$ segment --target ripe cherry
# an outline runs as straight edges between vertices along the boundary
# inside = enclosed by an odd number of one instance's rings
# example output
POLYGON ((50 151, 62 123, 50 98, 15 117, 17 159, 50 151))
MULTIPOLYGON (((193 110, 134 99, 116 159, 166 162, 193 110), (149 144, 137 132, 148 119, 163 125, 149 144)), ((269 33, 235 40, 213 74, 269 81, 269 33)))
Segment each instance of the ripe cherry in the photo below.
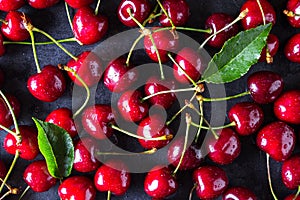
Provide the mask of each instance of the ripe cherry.
POLYGON ((284 184, 287 188, 292 190, 297 188, 300 184, 300 171, 299 167, 300 161, 300 155, 298 154, 295 155, 288 159, 283 162, 281 171, 282 179, 284 184))
POLYGON ((25 6, 25 1, 23 0, 1 0, 0 3, 0 10, 5 12, 14 11, 12 10, 17 10, 23 6, 24 4, 25 6))
POLYGON ((250 92, 252 98, 256 103, 263 104, 267 104, 272 102, 276 100, 281 93, 283 89, 284 85, 282 77, 277 73, 270 71, 258 71, 249 76, 247 83, 248 85, 248 89, 250 92))
MULTIPOLYGON (((1 109, 0 116, 0 124, 8 128, 12 125, 13 125, 13 121, 12 116, 4 100, 5 99, 0 98, 0 111, 1 109)), ((19 117, 21 109, 21 106, 19 100, 14 96, 10 94, 5 94, 6 97, 11 106, 16 117, 17 118, 19 117)))
POLYGON ((27 0, 29 5, 34 8, 39 9, 43 9, 48 8, 53 6, 59 2, 59 0, 27 0))
POLYGON ((3 179, 4 179, 7 173, 7 170, 5 164, 1 159, 0 161, 0 178, 3 179))
POLYGON ((284 54, 288 60, 292 61, 293 62, 300 63, 300 33, 293 35, 287 42, 284 48, 284 54))
POLYGON ((273 122, 263 127, 259 132, 256 139, 257 146, 262 150, 269 154, 271 158, 272 158, 277 161, 283 161, 290 157, 295 146, 296 141, 296 137, 293 128, 292 128, 283 122, 277 121, 278 122, 273 122))
POLYGON ((232 187, 228 189, 227 189, 225 193, 222 196, 222 200, 256 200, 258 199, 256 195, 250 190, 248 188, 242 187, 232 187))
POLYGON ((295 194, 290 194, 292 195, 288 195, 284 200, 300 200, 300 196, 297 196, 295 199, 295 194))
POLYGON ((58 189, 58 193, 61 200, 71 200, 69 199, 76 200, 95 200, 96 198, 96 190, 92 180, 84 176, 73 176, 64 180, 60 185, 58 189))
POLYGON ((2 33, 0 33, 0 57, 4 55, 6 51, 6 49, 4 45, 4 39, 2 35, 2 33))
POLYGON ((48 190, 53 186, 56 184, 57 179, 53 177, 50 175, 45 161, 41 160, 39 161, 35 161, 29 165, 28 165, 23 174, 23 178, 33 191, 38 192, 44 192, 48 190))
POLYGON ((300 4, 298 0, 288 0, 287 3, 286 7, 287 9, 288 10, 284 11, 287 16, 287 19, 291 26, 295 27, 296 28, 300 28, 300 18, 299 14, 300 4))
POLYGON ((279 39, 276 35, 272 34, 269 34, 267 40, 267 49, 268 47, 269 54, 271 57, 272 58, 267 58, 266 51, 266 47, 264 47, 261 53, 261 55, 259 59, 260 62, 267 61, 268 63, 272 63, 273 60, 272 59, 276 54, 279 48, 279 39))
POLYGON ((93 0, 65 0, 66 3, 73 8, 77 9, 88 6, 93 3, 93 0))

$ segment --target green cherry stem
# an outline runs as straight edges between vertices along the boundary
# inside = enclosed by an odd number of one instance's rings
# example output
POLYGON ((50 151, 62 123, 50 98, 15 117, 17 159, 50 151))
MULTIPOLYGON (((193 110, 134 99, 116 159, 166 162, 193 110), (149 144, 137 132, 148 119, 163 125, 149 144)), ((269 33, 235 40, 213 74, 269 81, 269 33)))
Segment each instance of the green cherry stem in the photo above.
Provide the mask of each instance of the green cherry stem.
POLYGON ((266 25, 266 20, 265 16, 264 11, 260 2, 260 0, 256 0, 257 3, 259 7, 261 14, 262 14, 263 24, 266 25))
POLYGON ((184 92, 190 91, 194 91, 197 89, 195 88, 186 88, 184 89, 177 89, 173 90, 161 91, 150 95, 143 98, 142 97, 142 101, 145 101, 155 96, 163 94, 173 93, 184 92))
MULTIPOLYGON (((201 130, 203 127, 202 128, 203 121, 203 117, 200 117, 199 122, 199 126, 196 134, 195 141, 197 143, 200 136, 201 130)), ((198 101, 199 103, 199 108, 200 116, 203 116, 204 115, 203 106, 203 101, 198 101)))
POLYGON ((35 41, 34 35, 32 31, 30 30, 28 30, 29 33, 31 38, 31 42, 33 54, 36 67, 37 71, 37 73, 40 73, 41 71, 40 65, 39 64, 36 50, 35 41))
MULTIPOLYGON (((8 41, 4 41, 3 44, 6 45, 11 45, 9 44, 16 45, 32 45, 32 42, 20 42, 8 41)), ((57 42, 61 43, 72 42, 77 42, 77 40, 73 37, 71 38, 69 38, 57 40, 57 42)), ((36 42, 35 45, 47 45, 54 44, 54 42, 50 41, 46 42, 36 42)))
MULTIPOLYGON (((250 91, 246 91, 244 92, 236 95, 224 97, 218 98, 208 98, 202 97, 202 99, 201 100, 205 102, 210 102, 221 101, 225 101, 241 97, 245 96, 250 94, 250 91)), ((199 98, 201 98, 200 96, 199 98)))
POLYGON ((111 191, 108 191, 107 194, 107 200, 111 200, 111 191))
POLYGON ((98 15, 101 2, 101 0, 98 0, 95 10, 95 15, 98 15))
POLYGON ((157 57, 160 69, 161 79, 163 80, 165 79, 164 75, 163 68, 159 52, 156 45, 153 37, 151 33, 149 36, 149 37, 155 50, 157 57))
POLYGON ((128 7, 127 12, 132 20, 139 26, 141 30, 147 29, 133 16, 133 15, 130 8, 129 9, 128 7))
POLYGON ((68 22, 70 26, 71 30, 73 30, 73 26, 70 14, 69 8, 67 2, 65 2, 65 8, 68 21, 68 22))
POLYGON ((138 38, 136 39, 132 45, 127 57, 126 61, 126 65, 129 66, 130 59, 134 49, 138 43, 144 36, 143 34, 140 34, 138 38))
POLYGON ((113 155, 118 156, 134 156, 142 154, 147 155, 153 154, 158 150, 155 148, 142 152, 136 153, 126 153, 110 152, 98 152, 95 154, 100 155, 108 155, 115 156, 113 155))
POLYGON ((299 185, 296 193, 293 198, 293 200, 296 200, 300 193, 300 187, 299 185))
MULTIPOLYGON (((212 33, 212 29, 208 28, 209 29, 200 29, 188 27, 176 27, 176 30, 190 31, 197 32, 206 33, 210 34, 212 33)), ((153 31, 153 32, 157 32, 167 30, 172 30, 172 28, 170 27, 163 27, 165 28, 160 28, 153 31)))
POLYGON ((278 200, 278 199, 275 194, 272 186, 272 182, 270 168, 270 157, 268 153, 266 153, 267 170, 267 173, 269 185, 271 193, 274 199, 274 200, 278 200))
POLYGON ((196 188, 197 188, 197 184, 193 184, 195 185, 191 188, 189 195, 189 200, 192 200, 193 193, 196 188))
POLYGON ((160 0, 157 0, 157 2, 159 6, 163 12, 167 17, 171 25, 172 29, 172 30, 176 30, 176 27, 173 22, 169 16, 167 12, 161 3, 160 0))
POLYGON ((8 191, 3 195, 0 197, 0 200, 3 200, 4 199, 11 194, 11 191, 10 190, 8 191))
POLYGON ((157 4, 152 12, 149 16, 143 23, 142 25, 145 26, 146 26, 146 25, 148 22, 151 23, 153 19, 157 18, 156 17, 156 15, 161 15, 161 13, 156 14, 158 13, 157 12, 159 5, 157 4))
POLYGON ((18 200, 21 200, 30 188, 30 186, 27 186, 26 188, 21 195, 18 200))
MULTIPOLYGON (((227 124, 223 126, 213 127, 211 127, 211 129, 216 130, 218 130, 231 127, 236 126, 235 122, 233 122, 228 124, 227 124)), ((191 125, 202 129, 209 130, 210 128, 205 126, 201 126, 195 123, 196 122, 191 122, 191 125)))

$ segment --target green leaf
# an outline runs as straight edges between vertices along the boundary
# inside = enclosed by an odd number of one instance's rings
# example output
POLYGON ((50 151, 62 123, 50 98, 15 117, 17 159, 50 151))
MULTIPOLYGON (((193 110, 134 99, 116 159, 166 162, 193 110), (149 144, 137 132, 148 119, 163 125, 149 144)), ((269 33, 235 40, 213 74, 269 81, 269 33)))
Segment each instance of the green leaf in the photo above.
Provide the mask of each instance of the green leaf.
POLYGON ((68 177, 71 173, 72 168, 74 159, 74 147, 72 139, 67 131, 51 123, 44 122, 38 119, 33 118, 33 122, 34 121, 38 130, 38 142, 39 148, 42 154, 45 158, 50 175, 56 178, 62 179, 64 177, 68 177))
POLYGON ((267 24, 248 30, 240 32, 240 33, 226 42, 220 52, 214 55, 214 56, 209 63, 207 68, 204 72, 201 80, 210 83, 218 84, 231 82, 241 77, 246 74, 252 65, 256 63, 260 57, 260 53, 266 44, 267 37, 272 27, 272 24, 267 24))

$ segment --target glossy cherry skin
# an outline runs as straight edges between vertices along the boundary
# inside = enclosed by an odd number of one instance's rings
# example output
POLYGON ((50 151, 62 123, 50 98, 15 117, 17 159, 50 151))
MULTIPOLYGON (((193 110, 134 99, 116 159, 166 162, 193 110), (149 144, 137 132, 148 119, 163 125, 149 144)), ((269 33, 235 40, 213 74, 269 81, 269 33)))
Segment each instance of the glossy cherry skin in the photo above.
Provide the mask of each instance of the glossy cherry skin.
POLYGON ((289 189, 293 190, 297 188, 300 184, 300 171, 299 167, 300 161, 300 155, 298 154, 295 155, 283 162, 281 172, 282 179, 285 186, 289 189))
POLYGON ((292 62, 300 63, 300 33, 293 35, 287 42, 285 45, 284 50, 284 54, 287 59, 292 62))
POLYGON ((259 132, 256 139, 257 146, 262 150, 270 155, 270 157, 277 161, 283 161, 290 157, 295 146, 296 140, 296 136, 293 129, 285 123, 283 122, 277 121, 269 124, 263 127, 259 132))
POLYGON ((14 11, 12 10, 17 10, 23 6, 24 4, 25 6, 25 1, 23 0, 0 0, 0 10, 5 12, 14 11))
POLYGON ((69 199, 76 200, 95 200, 96 198, 96 189, 93 183, 93 181, 88 178, 84 176, 73 176, 64 180, 60 185, 58 189, 58 193, 61 200, 71 200, 69 199))
POLYGON ((295 124, 300 124, 300 90, 292 90, 290 91, 284 92, 274 103, 274 112, 276 117, 280 120, 284 121, 288 123, 295 124))
POLYGON ((70 135, 73 139, 78 134, 76 126, 74 121, 72 117, 73 117, 72 111, 70 109, 66 108, 60 108, 53 111, 46 117, 45 122, 53 123, 54 124, 66 130, 70 135))
POLYGON ((228 186, 228 182, 229 182, 226 174, 224 170, 218 167, 214 166, 204 166, 197 169, 193 172, 193 178, 195 183, 197 184, 196 191, 197 196, 201 199, 210 199, 215 198, 219 196, 226 190, 228 186))
MULTIPOLYGON (((249 12, 248 13, 245 18, 244 17, 241 21, 241 23, 244 29, 249 29, 254 28, 258 26, 263 24, 263 19, 262 14, 260 10, 259 6, 256 0, 247 0, 243 5, 241 8, 241 11, 248 9, 249 12)), ((276 21, 276 13, 272 5, 266 0, 260 0, 261 6, 264 12, 266 23, 271 23, 274 25, 276 21)))
POLYGON ((0 56, 3 56, 5 54, 6 50, 5 46, 4 45, 4 39, 1 33, 0 34, 0 56))
POLYGON ((48 190, 53 186, 56 184, 57 179, 53 177, 50 175, 45 161, 41 160, 39 161, 35 161, 32 163, 28 165, 23 174, 23 178, 30 188, 35 192, 44 192, 48 190))
POLYGON ((109 191, 110 191, 115 195, 119 196, 125 194, 128 189, 130 185, 131 180, 131 176, 127 169, 127 167, 124 163, 114 160, 116 161, 109 161, 103 165, 98 168, 94 177, 94 183, 97 189, 98 190, 102 192, 109 191))
POLYGON ((172 174, 172 170, 168 167, 156 166, 148 172, 145 178, 144 183, 144 189, 147 194, 151 197, 156 199, 165 198, 176 192, 179 186, 176 179, 175 178, 172 174))
POLYGON ((293 13, 297 15, 293 16, 288 16, 287 19, 290 25, 296 28, 300 28, 300 19, 299 15, 300 3, 298 0, 288 0, 286 5, 287 11, 293 12, 293 13))
POLYGON ((222 200, 256 200, 258 199, 256 195, 250 190, 248 188, 242 187, 232 187, 228 189, 227 189, 225 193, 222 196, 222 200))
MULTIPOLYGON (((280 43, 279 39, 276 35, 272 34, 269 34, 267 40, 267 45, 270 56, 273 57, 275 56, 279 48, 279 43, 280 43)), ((266 54, 266 47, 264 47, 261 53, 261 55, 259 59, 260 62, 267 61, 266 54)))
MULTIPOLYGON (((19 128, 21 135, 22 139, 21 144, 18 145, 16 139, 12 134, 8 133, 5 138, 3 146, 6 151, 10 154, 15 155, 15 154, 18 149, 20 153, 20 157, 26 160, 31 160, 35 159, 39 152, 37 137, 38 134, 36 128, 30 126, 20 125, 19 128)), ((15 131, 15 129, 12 130, 15 131)))
POLYGON ((173 66, 173 70, 174 76, 177 81, 181 83, 190 83, 189 79, 186 76, 182 70, 184 70, 187 75, 194 81, 198 81, 199 80, 204 69, 204 65, 200 56, 196 51, 188 47, 186 47, 181 50, 178 53, 175 59, 176 63, 180 65, 180 69, 175 63, 173 66))
POLYGON ((31 22, 31 20, 23 13, 16 11, 11 11, 7 13, 5 20, 8 23, 2 23, 1 30, 4 36, 10 40, 13 41, 23 41, 29 38, 30 37, 29 33, 25 27, 22 17, 26 16, 25 17, 28 22, 31 22))
MULTIPOLYGON (((8 128, 13 125, 13 121, 12 116, 3 98, 0 98, 0 124, 8 128)), ((10 94, 5 94, 6 97, 11 106, 16 117, 17 118, 19 117, 21 109, 21 106, 19 100, 14 96, 10 94)))
MULTIPOLYGON (((169 17, 172 21, 175 26, 181 26, 185 25, 188 20, 189 16, 189 6, 186 1, 187 0, 165 0, 161 3, 168 14, 169 17)), ((163 13, 160 17, 159 20, 161 25, 164 26, 171 26, 171 24, 167 16, 163 13)))
POLYGON ((209 158, 216 163, 224 165, 224 164, 228 164, 233 162, 239 155, 241 151, 241 144, 237 134, 231 129, 229 128, 225 128, 218 132, 219 137, 216 141, 212 141, 209 145, 209 149, 210 151, 208 155, 209 158))
POLYGON ((1 159, 0 161, 0 178, 3 179, 4 179, 7 173, 7 170, 5 164, 1 159))
POLYGON ((276 100, 282 92, 284 85, 282 77, 277 73, 270 71, 258 71, 249 76, 248 80, 247 81, 248 91, 249 89, 252 98, 256 103, 261 104, 267 104, 272 102, 276 100))
POLYGON ((295 199, 295 194, 292 194, 288 196, 283 200, 300 200, 300 196, 297 196, 295 199))
POLYGON ((235 129, 238 134, 243 136, 248 135, 255 133, 259 129, 263 122, 264 118, 264 114, 262 108, 258 105, 254 103, 248 102, 242 102, 234 105, 229 111, 228 116, 231 122, 235 122, 236 124, 235 129))
MULTIPOLYGON (((179 41, 175 38, 169 30, 167 30, 163 31, 153 32, 152 35, 155 44, 157 49, 160 56, 161 62, 165 62, 169 61, 168 52, 173 52, 177 50, 179 45, 179 41)), ((147 54, 153 61, 158 62, 158 58, 153 44, 149 36, 145 36, 144 39, 144 47, 147 54)), ((156 30, 159 28, 153 28, 152 32, 156 30)))
POLYGON ((56 67, 51 65, 46 65, 41 71, 41 72, 30 76, 27 82, 27 87, 30 93, 36 98, 42 101, 47 102, 52 102, 58 99, 58 98, 62 96, 66 89, 66 81, 63 72, 56 67))
POLYGON ((107 31, 108 29, 108 20, 106 17, 99 14, 95 16, 94 10, 89 7, 83 7, 79 9, 78 9, 72 21, 73 27, 73 32, 75 36, 76 39, 80 42, 85 45, 88 45, 93 44, 101 40, 107 31))
POLYGON ((53 6, 59 2, 59 0, 27 0, 28 4, 32 7, 36 9, 43 9, 48 8, 53 6))
POLYGON ((125 26, 132 27, 136 27, 137 25, 132 19, 129 14, 128 12, 128 8, 130 10, 134 18, 141 23, 148 17, 151 11, 151 7, 148 0, 122 0, 119 5, 118 7, 117 14, 119 19, 125 26))
POLYGON ((134 82, 138 79, 138 72, 132 67, 134 66, 127 66, 126 63, 126 59, 122 57, 120 57, 110 62, 106 68, 104 73, 103 80, 106 87, 112 92, 121 92, 126 90, 131 87, 134 82))
POLYGON ((105 139, 109 137, 113 134, 113 129, 109 125, 115 123, 115 117, 111 108, 112 107, 108 105, 96 104, 96 105, 88 107, 85 109, 82 115, 82 123, 83 127, 87 133, 88 133, 92 136, 98 139, 105 139))
POLYGON ((65 0, 66 3, 71 7, 77 9, 88 6, 94 2, 93 0, 65 0))
MULTIPOLYGON (((205 23, 205 29, 211 28, 210 29, 212 30, 212 34, 229 25, 234 19, 233 17, 225 13, 214 13, 208 17, 205 23)), ((234 24, 228 28, 213 37, 209 40, 207 44, 210 46, 217 48, 221 48, 226 41, 230 38, 234 36, 238 33, 239 29, 237 24, 234 24)), ((207 38, 211 35, 209 34, 205 34, 205 37, 207 38)))
POLYGON ((74 158, 73 169, 80 172, 91 172, 97 169, 100 165, 100 163, 95 156, 99 148, 97 143, 94 139, 90 138, 82 138, 75 144, 74 149, 74 158))

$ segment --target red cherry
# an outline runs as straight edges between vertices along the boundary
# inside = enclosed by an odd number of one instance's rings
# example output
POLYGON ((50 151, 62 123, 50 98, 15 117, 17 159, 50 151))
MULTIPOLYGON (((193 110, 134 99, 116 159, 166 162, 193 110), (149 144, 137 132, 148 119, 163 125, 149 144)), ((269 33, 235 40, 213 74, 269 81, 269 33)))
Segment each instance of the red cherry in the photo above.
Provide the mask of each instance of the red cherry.
POLYGON ((297 154, 288 159, 283 162, 281 172, 283 182, 285 186, 289 189, 293 190, 297 188, 300 184, 300 171, 299 167, 300 161, 300 155, 298 154, 297 154))
POLYGON ((249 76, 247 83, 248 83, 248 89, 250 92, 252 98, 256 103, 263 104, 267 104, 273 102, 281 93, 283 89, 284 85, 282 77, 277 73, 269 71, 258 71, 249 76))
POLYGON ((148 172, 145 178, 144 183, 144 189, 147 194, 151 197, 157 199, 161 198, 165 198, 176 192, 179 186, 176 179, 175 178, 172 173, 171 169, 167 167, 156 166, 148 172))
POLYGON ((45 161, 39 160, 41 161, 35 161, 29 165, 28 165, 23 174, 23 178, 33 191, 38 192, 44 192, 48 190, 53 186, 56 184, 57 179, 53 177, 50 175, 45 161))
MULTIPOLYGON (((277 36, 273 34, 269 34, 267 40, 267 45, 270 56, 273 57, 275 56, 279 48, 279 40, 277 36)), ((266 59, 266 47, 264 47, 261 53, 261 55, 259 59, 260 62, 266 61, 267 57, 266 59)))
POLYGON ((288 196, 283 200, 300 200, 300 196, 297 196, 295 199, 295 194, 292 194, 288 196))
POLYGON ((222 200, 256 200, 258 199, 254 193, 250 190, 248 188, 242 187, 232 187, 228 189, 227 190, 223 195, 222 200))
POLYGON ((53 6, 59 2, 59 0, 27 0, 29 5, 34 8, 39 9, 43 9, 48 8, 53 6))
POLYGON ((284 53, 287 59, 291 61, 292 62, 300 63, 300 33, 293 35, 287 42, 284 48, 284 53))
POLYGON ((289 0, 287 1, 287 5, 286 7, 288 12, 291 12, 295 14, 295 16, 289 16, 287 17, 288 21, 290 24, 292 26, 296 28, 300 28, 300 19, 299 15, 300 3, 298 0, 289 0))
POLYGON ((96 190, 94 185, 93 184, 92 180, 84 176, 74 176, 66 179, 61 183, 58 189, 58 193, 61 200, 95 200, 96 198, 96 190))
MULTIPOLYGON (((259 6, 256 0, 247 0, 243 5, 241 8, 241 11, 248 9, 249 12, 248 13, 245 18, 242 19, 241 22, 244 29, 249 29, 254 28, 258 26, 263 24, 263 19, 261 11, 259 6)), ((262 7, 266 22, 267 23, 271 23, 274 25, 276 21, 276 14, 274 9, 272 5, 266 0, 260 0, 261 6, 262 7)))
POLYGON ((214 166, 204 166, 195 170, 193 174, 194 181, 195 181, 197 185, 196 190, 197 196, 201 199, 210 199, 215 198, 221 195, 226 189, 228 185, 228 179, 224 170, 218 167, 214 166))
POLYGON ((131 176, 125 164, 119 161, 108 161, 107 163, 101 166, 100 167, 97 171, 94 177, 94 183, 97 189, 98 190, 102 192, 109 191, 118 196, 121 195, 125 194, 128 189, 130 185, 131 180, 131 176))
MULTIPOLYGON (((19 128, 21 135, 22 139, 21 144, 18 145, 15 136, 9 133, 5 137, 3 146, 6 151, 10 154, 14 155, 18 149, 20 153, 20 157, 26 160, 33 160, 39 154, 39 150, 37 138, 38 133, 37 132, 36 128, 29 126, 21 125, 23 126, 19 126, 19 128)), ((12 130, 15 131, 15 129, 12 130)))
POLYGON ((93 44, 101 40, 107 31, 108 29, 108 21, 106 17, 99 14, 95 16, 94 10, 89 7, 83 7, 78 9, 74 17, 72 22, 73 26, 73 32, 77 40, 86 45, 93 44))
POLYGON ((50 65, 46 65, 41 71, 41 72, 30 76, 27 82, 27 87, 30 93, 36 98, 42 101, 47 102, 52 102, 56 100, 60 97, 62 96, 65 91, 66 87, 66 81, 64 75, 61 70, 60 71, 57 67, 50 65))
POLYGON ((281 122, 277 121, 269 124, 263 127, 259 132, 256 139, 257 146, 262 150, 269 154, 271 158, 272 158, 277 161, 283 161, 290 157, 295 146, 296 141, 296 137, 293 128, 292 128, 283 122, 281 122))
POLYGON ((82 115, 82 124, 84 129, 92 136, 98 139, 105 139, 109 137, 113 134, 113 130, 110 126, 110 124, 113 124, 115 119, 114 115, 112 111, 111 106, 108 105, 96 104, 85 109, 82 115))
MULTIPOLYGON (((163 6, 166 11, 167 12, 169 17, 172 21, 175 26, 183 26, 188 21, 189 15, 189 6, 186 1, 187 0, 164 0, 162 3, 163 6)), ((171 24, 167 16, 163 13, 160 17, 159 20, 162 26, 171 26, 171 24)))
POLYGON ((14 11, 12 10, 17 10, 23 6, 24 4, 25 6, 25 1, 23 0, 1 0, 0 3, 0 10, 5 12, 14 11))
POLYGON ((1 33, 0 34, 0 56, 3 56, 5 54, 6 50, 5 46, 4 45, 4 39, 1 33))
POLYGON ((134 18, 141 23, 147 18, 150 13, 151 9, 151 7, 148 1, 149 0, 122 0, 119 5, 118 8, 117 14, 119 19, 125 26, 132 27, 136 27, 137 25, 132 19, 128 13, 128 10, 130 10, 134 18))
POLYGON ((71 7, 77 9, 87 6, 88 6, 93 3, 93 0, 65 0, 66 3, 71 7))
POLYGON ((0 178, 3 179, 4 179, 7 173, 7 170, 5 164, 1 159, 0 161, 0 178))
MULTIPOLYGON (((212 30, 212 34, 229 25, 234 19, 233 17, 225 13, 214 13, 208 17, 205 23, 205 29, 211 28, 210 29, 212 30)), ((221 48, 226 41, 237 34, 239 30, 238 26, 239 25, 235 24, 225 30, 216 35, 209 40, 207 44, 213 47, 217 48, 221 48)), ((211 35, 209 34, 205 34, 205 37, 207 38, 211 35)))
MULTIPOLYGON (((10 112, 4 100, 5 99, 0 98, 0 124, 8 128, 13 125, 13 120, 10 112)), ((9 94, 5 94, 6 97, 11 106, 16 117, 17 118, 18 118, 20 114, 21 106, 19 100, 14 96, 9 94)))

